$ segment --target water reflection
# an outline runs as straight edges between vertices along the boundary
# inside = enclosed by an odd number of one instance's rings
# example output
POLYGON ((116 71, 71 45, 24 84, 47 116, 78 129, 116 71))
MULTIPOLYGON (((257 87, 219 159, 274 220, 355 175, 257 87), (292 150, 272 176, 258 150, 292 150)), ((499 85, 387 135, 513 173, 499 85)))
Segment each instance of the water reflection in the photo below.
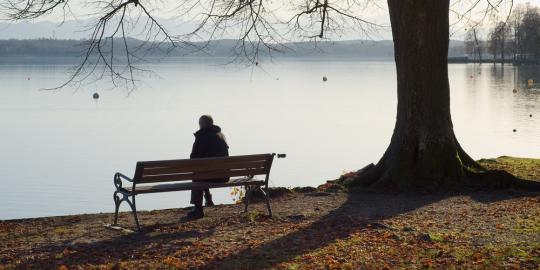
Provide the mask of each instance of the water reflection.
MULTIPOLYGON (((453 119, 459 138, 471 154, 476 158, 506 155, 540 157, 540 142, 537 138, 540 134, 538 115, 540 108, 540 91, 536 83, 531 86, 527 85, 527 81, 532 79, 537 83, 540 79, 540 72, 538 68, 533 66, 519 66, 495 64, 475 64, 466 65, 461 76, 455 73, 451 75, 453 119)), ((460 68, 455 66, 456 71, 460 68)))

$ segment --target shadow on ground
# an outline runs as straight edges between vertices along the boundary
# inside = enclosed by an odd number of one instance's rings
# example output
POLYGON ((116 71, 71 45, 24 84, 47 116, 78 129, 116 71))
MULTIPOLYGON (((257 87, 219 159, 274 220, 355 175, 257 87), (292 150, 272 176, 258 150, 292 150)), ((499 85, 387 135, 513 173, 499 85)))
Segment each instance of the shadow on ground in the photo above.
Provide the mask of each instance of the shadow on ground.
POLYGON ((339 239, 344 239, 354 233, 366 228, 377 229, 389 229, 388 225, 384 223, 386 219, 415 210, 450 197, 464 195, 468 196, 475 201, 483 203, 490 203, 525 196, 538 196, 538 193, 533 193, 517 191, 495 191, 494 193, 484 192, 475 192, 463 194, 438 194, 432 195, 400 194, 391 195, 387 194, 355 193, 348 194, 347 200, 338 208, 325 215, 307 227, 267 242, 255 249, 244 249, 226 258, 209 262, 205 269, 269 269, 276 265, 328 245, 339 239))
MULTIPOLYGON (((279 216, 271 220, 267 220, 267 231, 262 243, 254 248, 241 245, 228 255, 216 257, 207 261, 201 268, 210 269, 268 269, 280 263, 285 262, 303 254, 328 245, 338 239, 343 239, 363 228, 384 229, 386 219, 412 211, 450 197, 463 195, 468 196, 477 202, 488 203, 526 196, 538 196, 538 194, 519 191, 504 191, 486 192, 479 191, 463 194, 389 194, 355 193, 339 195, 347 198, 322 215, 313 217, 300 215, 308 208, 315 205, 297 205, 311 196, 299 194, 297 200, 275 201, 276 209, 294 208, 298 215, 294 216, 279 216), (295 222, 312 220, 300 229, 281 235, 273 235, 273 226, 287 226, 295 222)), ((220 217, 220 224, 204 225, 204 219, 199 222, 203 227, 190 228, 190 223, 172 222, 146 226, 141 233, 132 233, 126 234, 119 232, 109 239, 71 244, 74 239, 60 243, 53 243, 36 248, 31 251, 36 254, 51 254, 44 257, 38 257, 20 262, 16 265, 16 269, 50 269, 62 264, 79 267, 84 269, 88 266, 111 264, 121 261, 148 261, 155 260, 158 268, 164 266, 160 263, 168 256, 173 256, 178 249, 187 246, 193 246, 199 241, 213 237, 216 230, 221 226, 228 226, 227 221, 239 218, 230 212, 220 217), (75 252, 64 257, 57 254, 70 245, 75 252)), ((258 226, 247 222, 239 227, 258 226)), ((337 195, 328 195, 320 200, 333 200, 329 197, 337 195)), ((107 229, 100 227, 95 229, 94 233, 107 229)), ((191 258, 179 258, 186 261, 191 258)), ((91 231, 85 235, 92 235, 91 231)))

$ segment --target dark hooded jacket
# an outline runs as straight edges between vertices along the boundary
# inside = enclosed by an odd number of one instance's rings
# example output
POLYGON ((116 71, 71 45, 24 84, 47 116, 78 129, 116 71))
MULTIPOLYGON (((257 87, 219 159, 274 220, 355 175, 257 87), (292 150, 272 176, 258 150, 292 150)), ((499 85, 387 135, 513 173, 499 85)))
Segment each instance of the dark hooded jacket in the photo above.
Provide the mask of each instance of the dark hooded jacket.
POLYGON ((192 152, 190 158, 220 157, 225 156, 229 156, 228 150, 229 146, 227 144, 224 136, 221 132, 221 127, 214 125, 198 130, 195 134, 195 141, 193 145, 192 152))

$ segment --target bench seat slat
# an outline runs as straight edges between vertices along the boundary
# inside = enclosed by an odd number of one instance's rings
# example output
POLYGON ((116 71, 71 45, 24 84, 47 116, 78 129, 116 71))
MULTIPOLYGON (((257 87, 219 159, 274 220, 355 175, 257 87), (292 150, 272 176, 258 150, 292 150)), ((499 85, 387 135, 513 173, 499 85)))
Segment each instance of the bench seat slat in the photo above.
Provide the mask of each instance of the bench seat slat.
POLYGON ((193 190, 197 190, 211 188, 228 187, 250 185, 264 185, 264 181, 245 178, 239 179, 232 179, 228 182, 223 183, 207 182, 188 182, 167 184, 147 185, 137 186, 134 193, 132 193, 132 187, 124 188, 128 193, 135 194, 151 193, 164 192, 174 191, 193 190))
POLYGON ((156 175, 144 176, 140 179, 136 179, 136 183, 145 183, 168 182, 190 180, 198 180, 211 179, 233 177, 247 176, 267 174, 268 170, 260 168, 255 169, 247 168, 248 169, 226 170, 220 170, 210 171, 199 173, 170 174, 168 175, 156 175))

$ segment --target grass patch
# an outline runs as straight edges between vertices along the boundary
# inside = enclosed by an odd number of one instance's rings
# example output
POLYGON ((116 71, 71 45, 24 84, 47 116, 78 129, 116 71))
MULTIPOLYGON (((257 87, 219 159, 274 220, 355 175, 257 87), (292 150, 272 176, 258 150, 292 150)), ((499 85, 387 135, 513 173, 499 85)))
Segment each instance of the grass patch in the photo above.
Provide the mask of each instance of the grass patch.
POLYGON ((482 159, 478 161, 481 165, 489 169, 498 170, 503 170, 508 172, 514 175, 519 178, 523 179, 536 181, 540 181, 540 159, 526 158, 522 158, 506 156, 502 156, 494 159, 482 159))
POLYGON ((513 228, 514 231, 518 233, 531 234, 540 234, 540 209, 537 209, 536 213, 534 214, 526 214, 528 215, 522 217, 516 218, 514 222, 515 226, 513 228))
POLYGON ((435 233, 431 232, 433 233, 429 233, 429 235, 432 241, 437 242, 444 242, 446 237, 445 236, 444 234, 440 233, 435 233))

